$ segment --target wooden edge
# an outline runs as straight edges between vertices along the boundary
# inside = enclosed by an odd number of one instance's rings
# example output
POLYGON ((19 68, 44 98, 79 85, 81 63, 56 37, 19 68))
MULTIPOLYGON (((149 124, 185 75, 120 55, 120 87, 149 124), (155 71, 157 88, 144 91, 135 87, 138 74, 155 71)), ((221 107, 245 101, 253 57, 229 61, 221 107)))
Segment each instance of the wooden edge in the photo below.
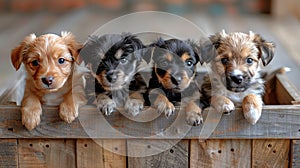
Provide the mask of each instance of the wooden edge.
MULTIPOLYGON (((294 85, 288 78, 286 75, 282 74, 277 74, 276 76, 277 80, 281 85, 281 89, 285 89, 283 90, 288 93, 288 94, 291 98, 291 102, 289 103, 292 103, 294 105, 300 105, 300 93, 296 87, 294 85)), ((276 87, 278 87, 277 85, 276 87)), ((280 94, 279 92, 278 94, 280 94)))
POLYGON ((300 140, 292 140, 291 143, 291 158, 290 163, 291 167, 300 167, 300 140))
MULTIPOLYGON (((244 117, 241 109, 237 109, 229 115, 223 115, 220 121, 209 121, 217 125, 210 136, 201 138, 200 133, 204 125, 193 127, 186 124, 184 115, 175 115, 167 119, 164 115, 159 116, 158 118, 150 122, 141 123, 132 121, 121 114, 117 112, 110 116, 103 117, 94 106, 85 106, 81 108, 79 118, 70 124, 63 122, 60 118, 57 111, 57 107, 43 107, 42 121, 38 127, 32 131, 28 131, 22 126, 20 116, 19 107, 13 106, 0 106, 0 139, 5 138, 47 138, 60 139, 65 138, 70 139, 74 138, 79 139, 85 138, 114 139, 300 139, 300 106, 286 105, 274 106, 276 105, 268 105, 263 108, 262 116, 256 125, 252 125, 247 122, 244 117)), ((204 122, 206 121, 206 117, 209 112, 209 108, 203 112, 204 122)))

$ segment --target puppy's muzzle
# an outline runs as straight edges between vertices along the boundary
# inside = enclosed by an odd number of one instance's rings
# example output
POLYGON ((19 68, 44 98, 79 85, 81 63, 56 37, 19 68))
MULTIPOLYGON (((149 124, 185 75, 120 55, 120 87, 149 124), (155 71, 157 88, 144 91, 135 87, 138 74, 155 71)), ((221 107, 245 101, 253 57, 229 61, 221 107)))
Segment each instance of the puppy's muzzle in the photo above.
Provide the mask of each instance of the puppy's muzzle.
POLYGON ((117 81, 118 77, 118 73, 116 72, 111 71, 107 73, 106 76, 107 80, 111 83, 115 83, 117 81))
POLYGON ((172 83, 177 86, 181 83, 182 79, 182 75, 180 74, 174 74, 176 75, 172 75, 171 78, 172 83))
POLYGON ((239 85, 239 84, 243 83, 244 79, 245 78, 241 75, 230 75, 230 79, 235 83, 239 85))
POLYGON ((50 76, 46 77, 44 77, 42 78, 42 82, 49 87, 51 84, 52 86, 53 80, 54 82, 54 77, 50 76))

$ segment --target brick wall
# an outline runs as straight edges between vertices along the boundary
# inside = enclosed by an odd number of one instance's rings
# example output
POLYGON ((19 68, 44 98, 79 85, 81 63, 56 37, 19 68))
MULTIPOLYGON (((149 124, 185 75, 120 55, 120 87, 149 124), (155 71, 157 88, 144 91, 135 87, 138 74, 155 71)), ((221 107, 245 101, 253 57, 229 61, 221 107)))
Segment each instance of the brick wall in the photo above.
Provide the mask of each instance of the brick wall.
POLYGON ((23 13, 34 12, 38 11, 47 10, 55 12, 63 12, 72 9, 76 8, 80 8, 88 6, 95 6, 103 9, 115 11, 126 10, 127 12, 131 11, 150 10, 158 10, 170 12, 178 13, 188 12, 192 10, 196 11, 199 10, 206 10, 211 13, 216 15, 226 13, 270 13, 271 6, 271 0, 250 0, 252 1, 244 0, 150 0, 143 1, 137 0, 0 0, 0 12, 16 12, 23 13))

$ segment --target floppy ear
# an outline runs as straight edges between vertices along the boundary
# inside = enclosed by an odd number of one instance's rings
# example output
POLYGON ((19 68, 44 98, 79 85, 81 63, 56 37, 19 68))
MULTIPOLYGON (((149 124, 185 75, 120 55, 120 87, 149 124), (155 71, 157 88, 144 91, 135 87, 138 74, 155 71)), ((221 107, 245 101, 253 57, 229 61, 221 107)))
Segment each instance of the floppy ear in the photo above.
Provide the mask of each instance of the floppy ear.
POLYGON ((77 64, 81 64, 82 60, 80 56, 79 58, 79 53, 82 47, 82 44, 78 43, 75 39, 75 37, 72 33, 63 31, 61 32, 61 36, 64 40, 64 41, 68 47, 69 50, 74 60, 77 64))
POLYGON ((145 47, 141 40, 139 39, 135 36, 128 33, 124 34, 121 35, 125 35, 124 39, 125 47, 128 45, 132 46, 133 50, 133 53, 135 57, 137 60, 141 60, 143 55, 143 48, 145 48, 145 47))
POLYGON ((153 55, 155 51, 155 47, 148 46, 146 47, 142 50, 142 59, 146 61, 147 65, 148 64, 150 63, 152 59, 152 55, 153 55))
POLYGON ((165 45, 165 42, 161 37, 156 40, 156 41, 152 43, 147 46, 146 47, 145 52, 143 54, 143 58, 147 63, 151 62, 151 61, 154 57, 152 56, 161 54, 162 49, 159 48, 165 45))
POLYGON ((185 42, 188 44, 192 47, 193 51, 194 52, 196 61, 201 63, 201 66, 204 62, 201 55, 201 51, 200 47, 196 44, 197 43, 189 39, 185 42))
POLYGON ((23 60, 23 56, 26 51, 29 44, 36 39, 36 35, 34 34, 30 34, 30 35, 24 38, 24 39, 20 44, 20 45, 15 48, 11 51, 11 61, 15 69, 18 70, 20 67, 23 60))
POLYGON ((215 49, 211 42, 207 40, 205 41, 201 41, 197 43, 193 42, 189 40, 188 39, 188 43, 192 46, 193 50, 196 55, 197 59, 197 61, 199 61, 202 66, 203 63, 207 63, 209 62, 214 58, 216 54, 215 53, 215 49))
POLYGON ((255 41, 257 48, 258 46, 259 52, 259 58, 261 58, 263 65, 264 66, 268 65, 271 61, 273 59, 274 55, 275 44, 271 42, 266 42, 261 36, 257 34, 253 34, 251 31, 249 34, 251 38, 252 36, 254 43, 255 41))
POLYGON ((208 63, 215 58, 217 54, 215 46, 210 42, 212 41, 206 40, 204 41, 200 41, 200 53, 201 53, 200 57, 204 63, 205 62, 208 63))
POLYGON ((212 44, 215 48, 216 49, 218 49, 222 41, 222 39, 226 37, 227 35, 225 31, 225 30, 220 31, 222 32, 215 33, 215 34, 210 36, 209 38, 212 44))

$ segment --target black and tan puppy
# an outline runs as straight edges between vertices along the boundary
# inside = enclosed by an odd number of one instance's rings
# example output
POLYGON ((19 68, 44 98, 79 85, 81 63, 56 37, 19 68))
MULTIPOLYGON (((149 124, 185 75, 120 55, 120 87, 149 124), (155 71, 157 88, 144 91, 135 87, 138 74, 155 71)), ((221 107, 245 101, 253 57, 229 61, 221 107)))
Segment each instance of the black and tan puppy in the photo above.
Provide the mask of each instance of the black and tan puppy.
POLYGON ((142 50, 144 47, 143 43, 136 37, 130 34, 109 34, 111 35, 97 36, 91 36, 81 51, 81 55, 86 63, 91 65, 92 74, 95 78, 96 103, 99 110, 106 115, 108 115, 115 111, 116 108, 120 107, 124 107, 125 111, 134 116, 138 114, 143 109, 144 99, 140 93, 146 88, 146 84, 142 80, 137 72, 142 59, 142 50))
POLYGON ((153 67, 152 76, 149 82, 149 86, 148 90, 150 99, 152 104, 160 113, 164 113, 168 117, 174 113, 175 109, 174 104, 181 101, 184 98, 190 98, 187 104, 185 109, 187 122, 191 125, 199 125, 203 120, 201 112, 202 111, 197 100, 198 99, 194 99, 194 94, 200 94, 199 89, 197 85, 194 80, 196 73, 196 65, 200 60, 200 49, 193 42, 189 41, 184 41, 176 39, 164 40, 160 38, 153 44, 154 50, 152 58, 153 60, 153 67))
POLYGON ((261 66, 267 66, 272 59, 274 54, 274 44, 270 42, 265 41, 261 36, 250 31, 249 34, 241 33, 237 32, 228 34, 223 31, 212 36, 210 38, 217 51, 217 55, 211 63, 212 74, 207 75, 204 79, 204 83, 202 86, 203 96, 211 101, 211 106, 218 111, 228 113, 236 108, 234 106, 241 106, 243 110, 244 116, 249 123, 254 124, 260 119, 263 104, 262 97, 265 91, 264 86, 264 80, 261 76, 261 66))

